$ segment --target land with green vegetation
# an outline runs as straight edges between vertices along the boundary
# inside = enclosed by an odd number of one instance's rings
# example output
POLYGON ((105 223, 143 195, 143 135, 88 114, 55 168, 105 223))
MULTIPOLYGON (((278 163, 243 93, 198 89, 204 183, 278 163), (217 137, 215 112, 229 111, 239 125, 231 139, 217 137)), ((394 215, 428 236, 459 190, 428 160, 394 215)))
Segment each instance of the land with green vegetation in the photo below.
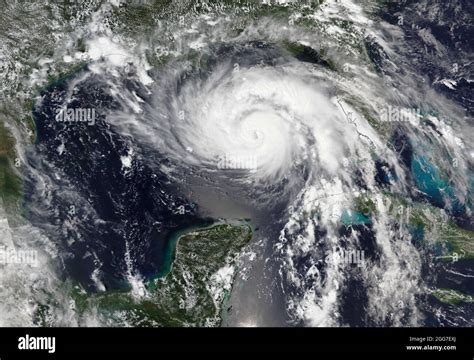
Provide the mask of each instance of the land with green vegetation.
MULTIPOLYGON (((168 273, 148 283, 142 294, 138 295, 131 289, 116 291, 108 291, 92 294, 87 292, 78 285, 72 287, 73 308, 81 324, 90 314, 95 314, 105 322, 115 326, 218 326, 221 321, 221 315, 226 301, 230 295, 235 275, 237 271, 239 255, 252 238, 252 228, 245 224, 240 225, 220 224, 209 228, 193 231, 179 237, 174 252, 172 266, 168 273)), ((48 313, 55 310, 49 303, 38 307, 37 322, 42 325, 48 325, 48 313)))
POLYGON ((457 305, 463 303, 470 303, 474 302, 474 298, 472 296, 464 294, 458 291, 451 289, 436 289, 432 291, 432 295, 436 297, 441 302, 453 305, 457 305))
POLYGON ((422 229, 425 234, 430 234, 430 239, 426 240, 436 247, 441 256, 445 256, 445 261, 452 261, 452 256, 456 254, 459 259, 474 259, 474 232, 461 228, 452 221, 447 221, 442 215, 442 210, 438 208, 425 204, 419 204, 410 208, 409 225, 422 229))
POLYGON ((15 166, 16 157, 14 148, 15 142, 13 138, 3 122, 0 121, 0 198, 2 201, 4 207, 7 212, 18 210, 19 202, 22 195, 22 183, 15 166))

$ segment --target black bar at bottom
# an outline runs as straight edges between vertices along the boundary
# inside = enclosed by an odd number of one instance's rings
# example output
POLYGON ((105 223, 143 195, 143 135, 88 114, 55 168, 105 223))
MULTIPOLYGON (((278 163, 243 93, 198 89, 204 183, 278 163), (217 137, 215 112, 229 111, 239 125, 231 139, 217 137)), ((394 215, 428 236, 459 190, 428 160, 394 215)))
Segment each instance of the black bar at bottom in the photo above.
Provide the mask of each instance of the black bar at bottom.
POLYGON ((209 352, 286 352, 297 353, 301 352, 322 353, 393 353, 405 356, 453 359, 457 358, 474 359, 474 328, 469 328, 0 328, 0 360, 16 359, 18 355, 22 358, 62 358, 74 353, 84 355, 96 353, 146 353, 209 352), (54 353, 52 347, 54 337, 54 353))

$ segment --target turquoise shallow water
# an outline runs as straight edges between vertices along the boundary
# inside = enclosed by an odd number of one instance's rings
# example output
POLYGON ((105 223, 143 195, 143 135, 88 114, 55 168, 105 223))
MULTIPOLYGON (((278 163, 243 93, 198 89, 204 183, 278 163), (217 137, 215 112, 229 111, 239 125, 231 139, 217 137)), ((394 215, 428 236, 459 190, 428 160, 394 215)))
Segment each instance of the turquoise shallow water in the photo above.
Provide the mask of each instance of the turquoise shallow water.
POLYGON ((446 180, 442 178, 437 168, 430 162, 426 156, 413 154, 411 169, 415 182, 415 183, 419 190, 427 194, 434 205, 441 207, 445 207, 446 200, 450 201, 453 207, 453 210, 459 210, 460 204, 455 195, 454 189, 450 186, 446 180))
POLYGON ((371 223, 371 219, 365 215, 359 212, 354 211, 350 212, 348 210, 344 210, 341 216, 341 221, 345 226, 356 225, 370 224, 371 223))
POLYGON ((175 258, 176 247, 180 238, 184 235, 197 230, 202 230, 210 227, 214 223, 211 222, 199 225, 195 225, 187 228, 176 231, 171 235, 165 249, 163 257, 163 262, 160 271, 148 281, 152 284, 154 280, 162 278, 169 274, 172 269, 172 265, 175 258))

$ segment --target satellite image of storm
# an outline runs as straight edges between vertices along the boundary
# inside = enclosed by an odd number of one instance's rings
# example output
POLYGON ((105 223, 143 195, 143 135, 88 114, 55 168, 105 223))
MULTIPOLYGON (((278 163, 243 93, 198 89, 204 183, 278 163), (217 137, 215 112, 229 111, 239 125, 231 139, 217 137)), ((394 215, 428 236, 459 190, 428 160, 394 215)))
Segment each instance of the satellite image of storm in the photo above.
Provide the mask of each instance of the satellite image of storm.
POLYGON ((474 121, 474 1, 467 0, 0 0, 0 327, 37 328, 179 328, 183 327, 360 328, 452 328, 474 327, 474 225, 473 221, 474 121))

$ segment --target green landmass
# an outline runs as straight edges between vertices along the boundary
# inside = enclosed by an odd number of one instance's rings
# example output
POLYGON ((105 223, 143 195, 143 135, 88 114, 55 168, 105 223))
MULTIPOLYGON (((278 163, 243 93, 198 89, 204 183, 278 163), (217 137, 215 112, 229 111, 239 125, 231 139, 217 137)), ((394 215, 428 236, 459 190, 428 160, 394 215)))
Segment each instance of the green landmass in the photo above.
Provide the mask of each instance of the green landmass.
POLYGON ((378 117, 379 115, 374 112, 369 110, 363 103, 363 102, 352 96, 343 97, 345 101, 355 109, 358 113, 362 114, 368 123, 382 136, 387 140, 389 133, 390 129, 389 124, 381 121, 378 117))
POLYGON ((318 51, 310 47, 297 42, 283 41, 283 46, 291 55, 295 57, 301 61, 309 62, 321 65, 331 70, 336 71, 336 67, 333 61, 329 58, 325 49, 321 49, 318 51))
POLYGON ((426 203, 414 203, 410 204, 404 199, 392 196, 389 211, 399 220, 401 224, 406 224, 413 229, 422 229, 426 236, 430 236, 424 240, 432 245, 440 252, 443 259, 448 262, 453 261, 453 256, 457 254, 458 260, 465 259, 474 259, 474 232, 461 228, 446 217, 441 209, 426 203))
POLYGON ((451 289, 435 289, 430 293, 435 297, 441 302, 453 305, 457 305, 463 303, 470 303, 474 302, 474 298, 472 296, 464 294, 458 291, 451 289))
MULTIPOLYGON (((222 308, 231 291, 236 269, 238 263, 237 259, 243 248, 251 240, 252 232, 250 225, 239 225, 221 224, 209 228, 190 232, 180 237, 176 245, 175 256, 171 270, 166 276, 152 281, 148 284, 145 296, 136 297, 130 289, 119 291, 106 291, 101 293, 89 294, 77 285, 72 288, 71 295, 74 301, 74 309, 80 319, 94 312, 112 325, 123 326, 216 326, 220 324, 222 308)), ((45 308, 40 309, 45 313, 45 308)))
POLYGON ((356 198, 355 199, 355 210, 360 213, 364 215, 369 216, 375 213, 376 209, 375 203, 367 196, 360 196, 356 198))
POLYGON ((0 120, 0 197, 7 212, 18 208, 19 204, 18 203, 22 195, 22 185, 21 180, 14 166, 16 156, 14 148, 15 143, 14 139, 9 132, 4 123, 0 120))
POLYGON ((459 227, 451 221, 449 221, 440 227, 439 240, 440 243, 445 245, 448 249, 448 253, 451 257, 454 253, 458 255, 459 259, 474 259, 474 232, 464 229, 459 227))

